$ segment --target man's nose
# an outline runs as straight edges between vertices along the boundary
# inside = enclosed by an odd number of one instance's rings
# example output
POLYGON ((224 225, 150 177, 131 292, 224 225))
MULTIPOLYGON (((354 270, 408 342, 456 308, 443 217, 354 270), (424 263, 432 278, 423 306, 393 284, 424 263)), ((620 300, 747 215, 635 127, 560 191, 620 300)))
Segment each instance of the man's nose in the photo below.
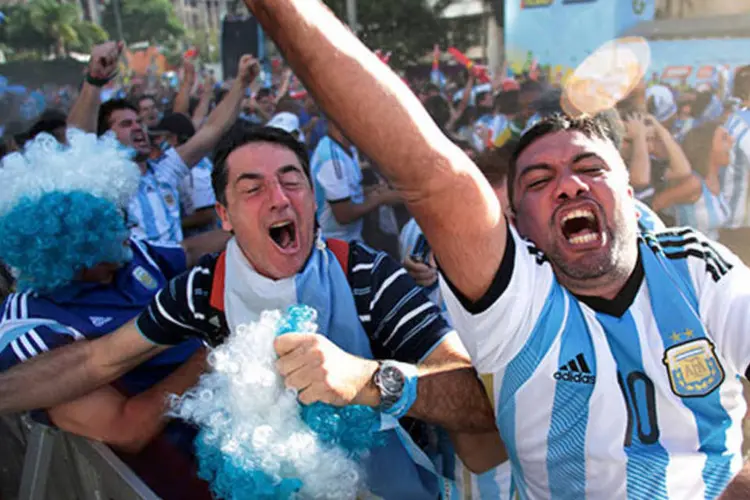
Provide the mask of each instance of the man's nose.
POLYGON ((561 176, 558 182, 556 193, 556 199, 573 199, 590 190, 588 185, 577 173, 572 173, 561 176))

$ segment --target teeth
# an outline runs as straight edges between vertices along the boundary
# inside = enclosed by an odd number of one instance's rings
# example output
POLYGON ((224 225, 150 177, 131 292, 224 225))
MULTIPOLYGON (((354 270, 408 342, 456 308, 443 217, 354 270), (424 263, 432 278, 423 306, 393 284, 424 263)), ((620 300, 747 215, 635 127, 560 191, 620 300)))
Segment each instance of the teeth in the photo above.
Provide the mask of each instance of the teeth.
POLYGON ((593 233, 583 235, 575 236, 568 239, 569 243, 574 244, 583 244, 598 240, 600 235, 593 233))
POLYGON ((278 222, 270 226, 272 230, 273 229, 284 227, 291 224, 293 222, 289 221, 286 221, 282 222, 278 222))
POLYGON ((569 220, 576 218, 585 218, 593 222, 596 220, 594 214, 591 210, 587 209, 579 209, 571 212, 567 214, 563 217, 562 222, 563 224, 569 220))

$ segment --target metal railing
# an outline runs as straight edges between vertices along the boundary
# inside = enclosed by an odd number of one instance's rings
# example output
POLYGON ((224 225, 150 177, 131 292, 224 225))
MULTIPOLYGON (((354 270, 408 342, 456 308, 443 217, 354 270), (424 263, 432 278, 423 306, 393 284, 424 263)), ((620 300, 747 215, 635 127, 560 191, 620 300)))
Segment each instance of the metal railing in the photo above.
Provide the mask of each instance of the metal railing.
MULTIPOLYGON (((109 499, 114 500, 155 500, 160 498, 105 444, 67 433, 33 420, 27 416, 17 417, 1 417, 0 422, 0 439, 14 440, 21 444, 20 448, 24 448, 17 498, 21 500, 66 500, 70 499, 93 500, 109 499)), ((12 461, 14 457, 4 456, 0 461, 12 461)), ((13 470, 13 465, 5 463, 3 469, 13 470)), ((17 456, 14 460, 22 460, 17 456)))

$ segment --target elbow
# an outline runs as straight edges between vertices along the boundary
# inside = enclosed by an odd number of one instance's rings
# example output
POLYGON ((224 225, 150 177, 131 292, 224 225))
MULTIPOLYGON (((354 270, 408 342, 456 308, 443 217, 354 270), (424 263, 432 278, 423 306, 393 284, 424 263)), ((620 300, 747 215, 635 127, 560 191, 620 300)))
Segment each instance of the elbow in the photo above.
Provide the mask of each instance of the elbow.
POLYGON ((134 455, 140 453, 151 442, 152 438, 151 436, 145 436, 135 430, 126 430, 120 435, 105 441, 108 445, 117 451, 134 455))

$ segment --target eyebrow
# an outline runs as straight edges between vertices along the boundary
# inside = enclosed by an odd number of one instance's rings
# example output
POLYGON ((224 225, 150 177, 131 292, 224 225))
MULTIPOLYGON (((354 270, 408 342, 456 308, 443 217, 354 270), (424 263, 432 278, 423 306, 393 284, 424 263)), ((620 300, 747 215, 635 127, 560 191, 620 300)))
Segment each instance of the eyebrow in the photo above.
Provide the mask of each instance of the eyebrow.
POLYGON ((255 173, 247 173, 247 172, 239 175, 237 179, 235 180, 234 184, 236 185, 242 181, 245 180, 251 180, 251 181, 264 179, 263 178, 263 176, 259 174, 255 173))
MULTIPOLYGON (((550 165, 546 163, 537 163, 539 164, 534 164, 527 167, 518 175, 519 179, 528 173, 539 170, 550 171, 554 171, 554 168, 550 165)), ((590 152, 586 152, 578 155, 574 157, 571 163, 575 164, 587 159, 592 158, 599 160, 602 160, 596 153, 590 152)))
POLYGON ((282 175, 290 172, 294 172, 302 174, 303 173, 301 169, 297 166, 291 164, 280 168, 277 172, 282 175))

